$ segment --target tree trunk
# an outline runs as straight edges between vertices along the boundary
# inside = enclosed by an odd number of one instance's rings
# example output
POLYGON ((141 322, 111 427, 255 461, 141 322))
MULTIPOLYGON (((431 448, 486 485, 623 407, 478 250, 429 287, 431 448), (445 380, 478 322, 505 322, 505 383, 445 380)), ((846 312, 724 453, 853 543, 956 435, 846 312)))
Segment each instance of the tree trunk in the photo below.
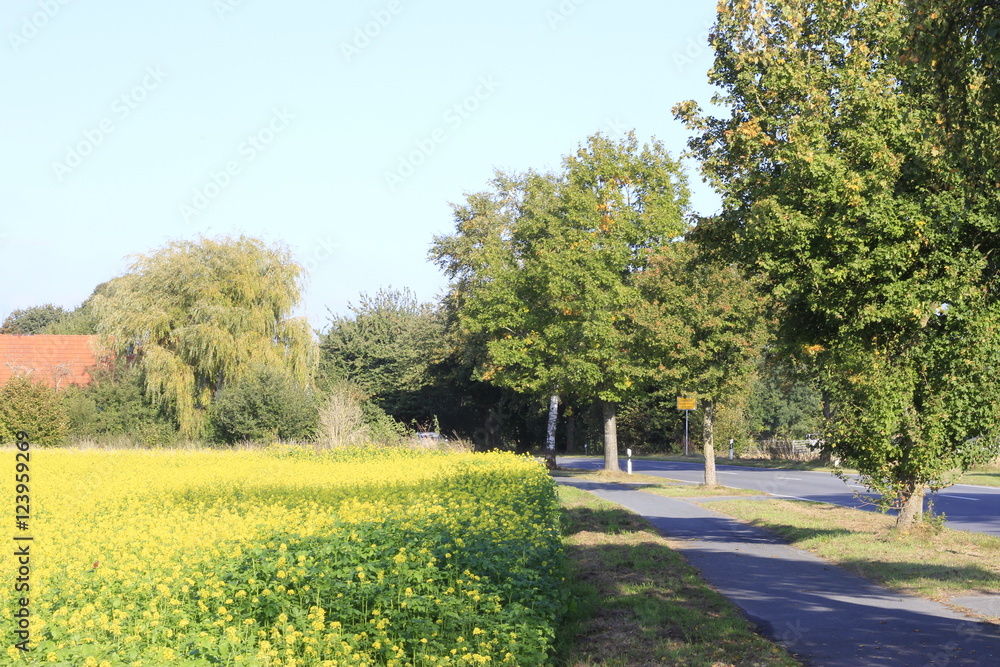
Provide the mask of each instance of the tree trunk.
POLYGON ((553 394, 550 399, 546 444, 548 466, 555 469, 555 444, 556 428, 558 415, 559 397, 557 394, 553 394))
POLYGON ((616 419, 616 404, 605 400, 602 405, 604 428, 605 471, 609 471, 620 472, 618 456, 616 419))
POLYGON ((708 488, 717 486, 713 433, 714 404, 711 399, 706 399, 703 404, 703 412, 704 442, 703 446, 705 462, 705 484, 708 488))
MULTIPOLYGON (((824 443, 818 460, 821 465, 827 465, 837 467, 840 465, 840 459, 828 445, 824 443)), ((825 422, 824 426, 828 426, 832 418, 833 412, 830 393, 826 390, 822 390, 822 408, 825 422)))
POLYGON ((574 453, 575 424, 575 415, 567 410, 566 425, 566 449, 567 453, 574 453))
POLYGON ((896 524, 896 528, 909 528, 922 519, 923 513, 923 503, 925 491, 925 487, 921 484, 910 482, 906 486, 900 498, 901 504, 896 524))

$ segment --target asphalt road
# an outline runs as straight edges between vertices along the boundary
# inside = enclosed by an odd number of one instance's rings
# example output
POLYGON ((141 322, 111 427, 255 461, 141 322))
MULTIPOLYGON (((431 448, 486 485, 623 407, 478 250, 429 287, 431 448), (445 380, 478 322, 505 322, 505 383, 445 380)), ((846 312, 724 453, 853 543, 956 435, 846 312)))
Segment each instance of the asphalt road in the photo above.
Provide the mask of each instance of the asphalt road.
POLYGON ((735 603, 760 630, 792 651, 804 664, 816 667, 993 667, 1000 664, 1000 637, 996 626, 977 621, 941 603, 913 597, 882 588, 808 553, 790 546, 772 534, 717 513, 698 502, 650 494, 619 484, 560 477, 557 483, 574 486, 639 513, 664 534, 676 540, 672 545, 718 590, 735 603))
MULTIPOLYGON (((756 490, 776 496, 874 510, 871 494, 853 478, 845 482, 831 473, 717 465, 719 483, 731 487, 756 490)), ((944 513, 949 528, 1000 535, 1000 488, 957 484, 927 497, 932 500, 935 513, 944 513)), ((633 472, 700 484, 704 479, 703 465, 690 463, 633 459, 633 472)), ((603 468, 603 459, 582 457, 558 457, 559 466, 598 469, 603 468)), ((622 470, 626 470, 626 458, 621 458, 620 463, 622 470)))

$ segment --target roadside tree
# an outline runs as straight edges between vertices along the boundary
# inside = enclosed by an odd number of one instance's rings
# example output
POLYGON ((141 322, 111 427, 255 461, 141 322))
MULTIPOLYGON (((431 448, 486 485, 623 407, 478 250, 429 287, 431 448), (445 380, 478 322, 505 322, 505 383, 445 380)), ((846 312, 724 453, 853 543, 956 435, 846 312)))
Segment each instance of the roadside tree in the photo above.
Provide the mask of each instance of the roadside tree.
POLYGON ((640 148, 633 134, 618 143, 598 134, 567 159, 561 174, 496 175, 492 191, 469 196, 465 205, 455 207, 456 233, 436 239, 431 255, 452 279, 453 297, 463 330, 485 339, 486 357, 478 369, 478 378, 540 398, 566 392, 603 406, 605 469, 618 470, 616 405, 634 393, 649 374, 648 364, 634 354, 634 323, 628 315, 641 297, 634 278, 648 265, 648 252, 682 233, 689 192, 680 165, 669 156, 659 141, 640 148))
POLYGON ((732 401, 745 392, 745 386, 754 373, 767 337, 764 315, 764 297, 759 279, 747 279, 734 267, 711 262, 692 241, 678 241, 664 246, 653 255, 648 268, 638 276, 637 284, 643 296, 637 303, 633 316, 638 327, 643 355, 655 363, 652 381, 657 390, 700 399, 703 418, 703 449, 705 461, 705 485, 715 487, 714 419, 716 403, 732 401))
POLYGON ((874 0, 867 3, 724 0, 712 36, 717 58, 709 79, 724 90, 716 101, 731 108, 728 117, 704 116, 691 101, 674 109, 696 134, 689 144, 709 180, 723 195, 722 214, 700 224, 695 237, 715 255, 767 277, 779 316, 779 338, 791 354, 812 366, 832 406, 826 444, 858 468, 866 484, 899 510, 898 526, 911 525, 921 514, 925 489, 947 486, 953 473, 997 454, 1000 387, 993 376, 1000 363, 1000 306, 996 297, 997 216, 971 199, 972 188, 957 185, 965 176, 962 167, 943 175, 938 158, 948 147, 938 142, 940 134, 925 131, 939 120, 925 93, 907 83, 914 71, 904 59, 911 27, 904 0, 874 0))

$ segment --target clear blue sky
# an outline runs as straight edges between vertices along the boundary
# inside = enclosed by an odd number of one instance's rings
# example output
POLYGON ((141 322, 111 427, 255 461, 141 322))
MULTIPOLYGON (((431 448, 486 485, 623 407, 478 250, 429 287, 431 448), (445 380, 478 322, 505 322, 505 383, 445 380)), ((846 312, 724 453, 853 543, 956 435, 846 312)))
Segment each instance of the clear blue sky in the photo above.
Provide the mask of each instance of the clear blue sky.
MULTIPOLYGON (((675 156, 683 150, 687 131, 670 116, 673 103, 689 98, 706 104, 713 93, 705 78, 713 58, 706 41, 716 5, 709 0, 508 0, 501 2, 426 0, 305 1, 301 0, 138 0, 104 3, 73 0, 5 0, 0 11, 0 64, 5 102, 0 108, 0 319, 12 310, 50 302, 72 309, 100 283, 127 270, 129 254, 149 252, 171 239, 246 234, 286 244, 309 270, 303 309, 316 329, 325 327, 328 309, 342 314, 361 292, 375 293, 382 286, 411 287, 421 300, 432 300, 444 289, 445 279, 426 258, 433 236, 453 230, 449 204, 483 188, 494 170, 551 169, 597 130, 616 138, 634 127, 640 140, 658 137, 675 156)), ((713 213, 719 202, 689 164, 696 211, 713 213)))

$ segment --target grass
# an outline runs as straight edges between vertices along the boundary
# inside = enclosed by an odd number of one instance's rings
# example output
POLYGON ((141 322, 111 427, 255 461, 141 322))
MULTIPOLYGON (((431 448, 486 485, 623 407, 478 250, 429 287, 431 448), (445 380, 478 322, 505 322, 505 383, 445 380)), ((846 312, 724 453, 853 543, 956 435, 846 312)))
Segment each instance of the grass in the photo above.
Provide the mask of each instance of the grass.
POLYGON ((635 473, 631 475, 624 472, 593 471, 570 468, 563 468, 550 472, 554 477, 569 477, 589 481, 628 485, 636 489, 665 496, 682 498, 695 497, 762 496, 763 492, 723 486, 708 488, 703 485, 655 476, 635 473))
POLYGON ((564 544, 573 570, 569 573, 571 610, 557 642, 560 648, 556 663, 563 667, 635 667, 648 665, 731 666, 791 666, 799 664, 784 649, 756 634, 735 606, 709 586, 698 575, 645 520, 634 513, 573 487, 558 487, 563 510, 564 544))
POLYGON ((754 501, 734 500, 713 503, 712 509, 777 533, 794 546, 810 551, 866 578, 896 590, 941 601, 956 596, 1000 594, 1000 537, 937 527, 926 523, 906 532, 893 529, 895 517, 876 513, 805 501, 775 500, 754 501))
POLYGON ((986 465, 977 466, 964 474, 960 480, 960 483, 987 486, 1000 487, 1000 464, 994 463, 986 465))
MULTIPOLYGON (((840 470, 852 474, 856 472, 852 469, 844 468, 837 468, 821 464, 818 460, 806 461, 779 459, 736 458, 729 460, 728 452, 718 451, 716 458, 716 464, 749 467, 826 472, 833 472, 840 470)), ((665 461, 682 462, 698 464, 704 464, 704 457, 700 452, 686 456, 679 454, 647 454, 637 455, 633 460, 665 461)), ((580 454, 564 454, 559 456, 586 457, 580 454)), ((599 456, 591 456, 588 458, 603 459, 599 456)))

